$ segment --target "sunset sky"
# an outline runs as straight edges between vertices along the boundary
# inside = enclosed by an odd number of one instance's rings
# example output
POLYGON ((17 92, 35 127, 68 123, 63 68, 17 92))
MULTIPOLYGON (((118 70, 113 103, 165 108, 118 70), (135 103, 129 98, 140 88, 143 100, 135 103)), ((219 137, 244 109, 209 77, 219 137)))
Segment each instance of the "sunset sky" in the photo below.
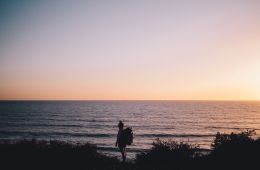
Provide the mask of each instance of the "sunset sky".
POLYGON ((68 100, 72 99, 87 100, 217 100, 260 100, 260 1, 254 0, 189 0, 179 1, 157 0, 123 0, 85 1, 81 0, 31 1, 0 1, 0 100, 23 99, 35 99, 39 100, 58 99, 68 100))

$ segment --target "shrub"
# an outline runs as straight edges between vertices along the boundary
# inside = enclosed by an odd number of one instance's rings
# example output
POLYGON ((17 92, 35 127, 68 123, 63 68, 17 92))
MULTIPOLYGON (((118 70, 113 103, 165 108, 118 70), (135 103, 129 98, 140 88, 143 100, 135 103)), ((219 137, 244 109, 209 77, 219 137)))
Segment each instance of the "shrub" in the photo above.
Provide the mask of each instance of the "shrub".
POLYGON ((146 152, 141 153, 136 155, 136 164, 138 168, 143 169, 172 169, 172 167, 179 168, 184 168, 188 166, 192 163, 193 158, 197 155, 198 147, 196 146, 181 142, 179 143, 172 140, 165 141, 158 139, 153 143, 153 147, 149 150, 146 152))
POLYGON ((208 154, 207 161, 208 166, 214 166, 216 170, 217 169, 253 169, 257 166, 260 161, 260 139, 253 139, 252 137, 255 133, 256 132, 252 130, 248 130, 237 134, 233 133, 229 134, 223 134, 217 133, 214 141, 212 144, 212 151, 209 156, 208 154))
POLYGON ((254 139, 250 138, 255 134, 255 131, 253 130, 248 130, 237 134, 233 133, 229 134, 221 134, 218 132, 215 137, 214 142, 213 141, 212 146, 213 150, 217 150, 220 147, 222 147, 226 145, 239 144, 243 144, 250 143, 254 142, 254 139))
POLYGON ((87 143, 85 144, 71 144, 66 142, 56 141, 39 141, 34 139, 32 140, 8 141, 2 141, 0 144, 0 159, 2 163, 1 166, 9 167, 9 169, 82 169, 80 168, 89 169, 114 169, 119 166, 119 162, 117 158, 113 157, 109 157, 97 152, 97 148, 95 145, 87 143))

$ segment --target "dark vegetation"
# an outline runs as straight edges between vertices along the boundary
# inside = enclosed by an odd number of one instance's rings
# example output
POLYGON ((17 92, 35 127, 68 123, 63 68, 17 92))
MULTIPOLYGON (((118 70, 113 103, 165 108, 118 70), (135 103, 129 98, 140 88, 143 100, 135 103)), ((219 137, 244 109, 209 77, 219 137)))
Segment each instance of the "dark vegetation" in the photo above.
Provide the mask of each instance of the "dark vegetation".
POLYGON ((36 169, 34 170, 43 169, 47 170, 52 169, 71 169, 75 170, 80 169, 91 169, 106 170, 119 169, 118 166, 121 166, 120 161, 115 157, 109 157, 104 155, 97 152, 97 146, 90 144, 72 144, 64 142, 58 141, 39 141, 32 139, 34 140, 10 141, 2 141, 0 145, 0 159, 1 163, 0 167, 4 165, 5 169, 36 169))
POLYGON ((36 140, 8 141, 1 141, 0 146, 0 154, 1 168, 6 167, 3 169, 88 169, 93 170, 106 169, 111 170, 126 169, 143 170, 141 169, 158 170, 168 169, 185 170, 192 169, 205 170, 226 169, 230 170, 245 169, 251 170, 260 169, 260 139, 253 139, 252 136, 255 131, 247 131, 236 134, 223 134, 217 133, 212 145, 212 149, 210 152, 206 153, 200 150, 198 146, 185 143, 178 143, 172 140, 164 141, 158 139, 153 143, 153 147, 149 150, 145 152, 137 154, 136 158, 133 162, 127 163, 122 163, 115 157, 110 157, 97 152, 97 146, 90 144, 73 144, 57 141, 40 141, 36 140))
POLYGON ((137 155, 136 164, 137 169, 166 169, 189 170, 193 169, 200 170, 241 170, 239 169, 248 170, 260 170, 260 138, 256 139, 251 138, 255 131, 246 131, 236 134, 233 133, 229 134, 223 134, 217 133, 214 140, 212 144, 212 149, 210 152, 206 153, 200 150, 198 146, 191 145, 186 143, 177 143, 173 141, 164 141, 158 140, 152 144, 154 145, 148 152, 137 155))

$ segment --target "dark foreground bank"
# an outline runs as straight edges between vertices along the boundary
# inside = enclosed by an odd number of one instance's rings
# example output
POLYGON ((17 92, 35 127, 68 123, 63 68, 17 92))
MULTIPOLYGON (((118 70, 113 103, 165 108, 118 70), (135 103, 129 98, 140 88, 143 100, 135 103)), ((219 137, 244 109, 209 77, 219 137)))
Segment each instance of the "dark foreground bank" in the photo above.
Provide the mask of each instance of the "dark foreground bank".
POLYGON ((0 146, 0 168, 9 169, 79 169, 108 170, 131 169, 135 170, 148 169, 156 169, 160 170, 167 169, 187 170, 194 169, 214 169, 259 169, 260 157, 260 139, 252 139, 253 131, 247 131, 236 134, 222 134, 218 133, 212 143, 212 150, 206 154, 197 146, 184 143, 178 143, 174 141, 163 141, 158 139, 153 143, 153 147, 149 150, 143 153, 138 154, 133 162, 127 163, 122 163, 115 157, 110 157, 97 152, 97 146, 90 144, 72 144, 59 141, 41 141, 35 140, 5 141, 1 141, 0 146))

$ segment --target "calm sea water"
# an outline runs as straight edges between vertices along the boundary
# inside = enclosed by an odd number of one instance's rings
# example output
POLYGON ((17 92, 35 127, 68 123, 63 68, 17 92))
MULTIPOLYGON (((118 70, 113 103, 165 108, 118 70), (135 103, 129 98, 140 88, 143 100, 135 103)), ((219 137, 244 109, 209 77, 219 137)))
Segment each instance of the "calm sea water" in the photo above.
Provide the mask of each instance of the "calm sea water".
POLYGON ((29 139, 33 138, 40 139, 54 139, 73 142, 89 142, 97 144, 100 151, 106 153, 114 155, 118 155, 118 150, 114 147, 117 131, 117 124, 119 120, 124 121, 125 125, 133 128, 135 136, 133 145, 128 147, 128 154, 132 157, 138 152, 142 151, 151 147, 151 143, 157 138, 166 139, 171 139, 198 144, 203 148, 209 148, 213 138, 217 132, 238 132, 247 129, 255 129, 259 137, 260 131, 260 101, 249 102, 213 101, 0 101, 0 139, 29 139))

